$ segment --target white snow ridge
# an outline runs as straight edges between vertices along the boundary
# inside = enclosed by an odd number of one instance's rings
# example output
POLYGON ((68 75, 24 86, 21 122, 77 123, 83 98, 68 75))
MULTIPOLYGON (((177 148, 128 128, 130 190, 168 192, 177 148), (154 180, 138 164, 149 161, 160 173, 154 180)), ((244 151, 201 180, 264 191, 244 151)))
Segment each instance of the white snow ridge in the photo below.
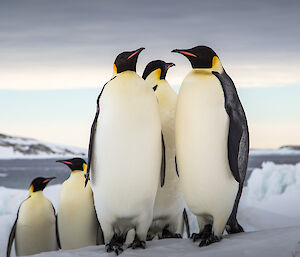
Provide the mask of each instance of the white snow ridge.
POLYGON ((2 134, 0 134, 0 159, 21 159, 25 158, 29 159, 40 158, 53 158, 71 156, 86 156, 86 150, 78 147, 74 147, 59 145, 48 143, 43 142, 33 139, 26 138, 20 137, 14 137, 2 134))
MULTIPOLYGON (((239 221, 247 232, 233 235, 225 235, 222 241, 203 248, 198 247, 199 242, 195 243, 188 239, 167 239, 148 242, 145 250, 137 249, 136 250, 128 249, 124 246, 124 252, 119 256, 179 257, 183 256, 192 257, 286 257, 300 256, 300 164, 294 165, 278 165, 269 162, 263 164, 262 169, 254 169, 242 196, 238 216, 239 221)), ((0 187, 0 256, 5 256, 6 246, 9 233, 15 218, 18 207, 21 201, 27 197, 28 193, 26 190, 17 190, 0 187)), ((69 257, 98 257, 107 256, 114 257, 115 253, 106 253, 104 246, 93 246, 85 248, 65 251, 47 252, 35 255, 41 257, 52 257, 56 256, 69 257)), ((57 202, 60 191, 60 185, 54 185, 46 188, 44 193, 53 203, 57 209, 57 202)), ((191 219, 192 231, 197 231, 197 226, 194 217, 189 213, 191 219)), ((11 256, 15 256, 14 249, 11 256)))

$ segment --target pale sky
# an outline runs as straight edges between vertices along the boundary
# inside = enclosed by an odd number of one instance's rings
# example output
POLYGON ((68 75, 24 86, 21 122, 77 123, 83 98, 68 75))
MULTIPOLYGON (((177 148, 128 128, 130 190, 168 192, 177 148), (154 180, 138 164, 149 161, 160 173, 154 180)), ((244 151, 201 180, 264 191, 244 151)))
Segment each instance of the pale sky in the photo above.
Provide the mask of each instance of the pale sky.
POLYGON ((18 1, 0 0, 0 133, 36 138, 52 142, 87 147, 91 122, 95 111, 95 101, 102 85, 111 77, 114 58, 122 51, 145 47, 138 61, 138 73, 141 74, 146 64, 155 59, 160 59, 177 64, 169 72, 167 78, 174 88, 178 88, 191 66, 184 57, 169 52, 175 48, 188 48, 198 45, 208 45, 217 52, 225 68, 237 86, 247 114, 250 130, 251 148, 272 148, 287 144, 300 144, 300 100, 300 79, 298 75, 300 71, 300 31, 298 27, 300 23, 300 1, 238 1, 170 1, 113 1, 107 2, 95 0, 84 1, 76 0, 34 0, 18 1))

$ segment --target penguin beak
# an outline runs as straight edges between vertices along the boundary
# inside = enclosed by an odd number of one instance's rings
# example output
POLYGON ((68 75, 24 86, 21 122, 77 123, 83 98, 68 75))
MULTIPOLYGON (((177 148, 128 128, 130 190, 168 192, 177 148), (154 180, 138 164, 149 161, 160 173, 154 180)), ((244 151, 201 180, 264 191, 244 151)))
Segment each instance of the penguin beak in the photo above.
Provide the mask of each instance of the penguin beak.
POLYGON ((175 49, 170 52, 178 53, 182 54, 186 56, 191 56, 197 58, 198 56, 194 54, 189 52, 188 50, 182 49, 175 49))
POLYGON ((52 180, 56 178, 57 177, 49 177, 51 178, 47 178, 41 182, 44 184, 47 184, 48 183, 52 180))
POLYGON ((167 70, 172 67, 177 65, 173 64, 175 63, 166 63, 166 70, 167 70))
POLYGON ((72 162, 69 160, 57 160, 56 162, 62 163, 68 165, 72 165, 72 162))
POLYGON ((146 48, 142 47, 136 50, 132 51, 132 53, 127 59, 133 58, 132 57, 140 54, 140 53, 146 48))

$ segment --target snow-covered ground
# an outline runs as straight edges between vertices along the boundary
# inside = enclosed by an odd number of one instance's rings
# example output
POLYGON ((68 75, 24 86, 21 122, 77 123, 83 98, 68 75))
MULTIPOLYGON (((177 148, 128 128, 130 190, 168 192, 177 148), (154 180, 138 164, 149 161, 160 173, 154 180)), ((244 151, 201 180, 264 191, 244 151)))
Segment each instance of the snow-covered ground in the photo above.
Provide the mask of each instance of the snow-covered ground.
MULTIPOLYGON (((236 257, 234 256, 277 257, 300 256, 300 212, 300 163, 296 165, 279 165, 269 162, 263 164, 262 169, 255 169, 248 181, 248 185, 244 190, 240 204, 238 216, 239 221, 247 232, 235 235, 225 235, 223 241, 201 249, 196 244, 187 239, 180 240, 176 239, 163 240, 148 242, 146 250, 125 250, 122 256, 221 256, 225 256, 236 257)), ((0 256, 4 256, 8 236, 16 214, 20 202, 27 197, 27 191, 11 189, 0 187, 0 224, 1 228, 0 233, 0 256)), ((114 256, 114 254, 107 254, 102 246, 96 246, 70 251, 63 251, 48 253, 43 253, 37 256, 63 256, 67 257, 72 256, 114 256)), ((56 208, 61 185, 50 186, 45 189, 45 194, 53 203, 56 208)), ((192 231, 197 231, 197 226, 195 217, 190 216, 190 220, 192 231)))
POLYGON ((7 135, 0 134, 0 159, 21 159, 28 158, 26 159, 45 158, 58 158, 72 156, 70 157, 79 156, 86 156, 87 151, 84 149, 78 147, 68 146, 59 145, 40 141, 34 139, 19 137, 15 137, 7 135))

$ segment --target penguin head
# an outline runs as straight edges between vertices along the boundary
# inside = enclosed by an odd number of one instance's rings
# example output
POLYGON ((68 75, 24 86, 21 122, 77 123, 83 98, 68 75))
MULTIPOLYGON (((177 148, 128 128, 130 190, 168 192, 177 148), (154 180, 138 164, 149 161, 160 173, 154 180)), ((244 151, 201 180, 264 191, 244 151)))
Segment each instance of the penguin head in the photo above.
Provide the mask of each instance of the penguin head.
POLYGON ((63 160, 59 160, 55 161, 58 162, 62 163, 66 165, 70 168, 72 172, 75 171, 84 171, 86 169, 87 165, 85 161, 81 158, 71 158, 73 159, 63 160))
POLYGON ((156 60, 147 64, 147 65, 143 73, 142 78, 146 80, 146 79, 151 81, 150 82, 155 85, 153 88, 154 92, 156 90, 157 86, 157 82, 160 80, 164 80, 166 76, 168 69, 176 65, 173 63, 167 63, 161 60, 156 60))
POLYGON ((191 64, 194 69, 207 69, 221 73, 223 69, 222 65, 217 55, 214 50, 209 47, 205 46, 197 46, 190 49, 176 49, 172 50, 172 52, 179 53, 187 57, 191 64))
POLYGON ((128 51, 120 53, 116 58, 114 64, 113 68, 114 74, 115 75, 125 71, 136 71, 136 67, 137 59, 139 55, 145 48, 144 49, 143 47, 133 51, 128 51))
POLYGON ((30 194, 35 193, 33 192, 43 191, 44 189, 51 180, 55 179, 55 177, 43 178, 45 177, 38 177, 34 179, 31 183, 29 191, 30 191, 30 194))

